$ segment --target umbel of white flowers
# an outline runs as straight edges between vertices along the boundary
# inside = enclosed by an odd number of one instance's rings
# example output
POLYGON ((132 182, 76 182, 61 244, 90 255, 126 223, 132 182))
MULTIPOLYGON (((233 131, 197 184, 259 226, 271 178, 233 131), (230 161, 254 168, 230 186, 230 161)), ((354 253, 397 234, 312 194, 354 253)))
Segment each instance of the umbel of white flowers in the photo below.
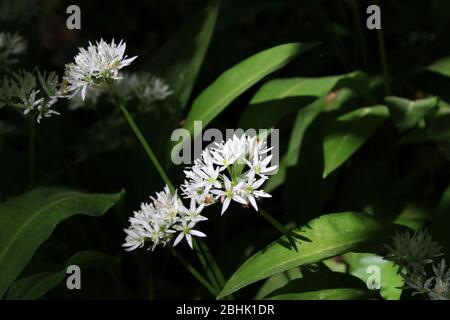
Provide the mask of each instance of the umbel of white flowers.
MULTIPOLYGON (((79 48, 79 52, 75 57, 74 62, 66 65, 65 72, 62 83, 58 82, 58 77, 54 72, 48 73, 20 71, 4 78, 0 83, 0 108, 7 105, 19 110, 26 116, 35 116, 38 123, 41 119, 60 114, 52 108, 59 98, 70 98, 70 108, 75 109, 85 103, 86 93, 89 92, 91 100, 95 102, 99 95, 110 90, 109 86, 101 86, 106 83, 112 83, 121 78, 122 82, 117 82, 114 90, 126 100, 133 95, 148 104, 158 100, 164 100, 172 94, 169 85, 162 79, 145 74, 141 75, 133 75, 123 78, 118 71, 129 65, 135 60, 136 56, 129 58, 125 55, 126 43, 122 41, 116 44, 113 39, 110 44, 102 39, 94 44, 90 43, 87 48, 79 48)), ((25 47, 23 39, 16 35, 0 33, 0 68, 16 61, 15 56, 23 52, 25 47)))
POLYGON ((204 233, 194 229, 197 223, 201 221, 207 220, 207 218, 200 215, 204 205, 197 206, 193 200, 189 208, 185 207, 175 192, 172 196, 167 185, 163 191, 156 194, 156 198, 150 197, 152 203, 142 203, 140 209, 134 212, 134 216, 129 219, 130 227, 125 230, 127 236, 124 244, 125 250, 130 251, 144 246, 147 241, 151 242, 152 251, 157 245, 161 244, 164 246, 173 239, 177 232, 173 245, 177 245, 184 237, 192 249, 192 236, 205 237, 204 233))
POLYGON ((125 55, 126 43, 121 40, 118 44, 114 43, 114 38, 110 44, 101 39, 94 44, 90 43, 87 49, 83 48, 79 48, 79 53, 75 56, 74 63, 70 63, 66 65, 65 73, 60 91, 60 96, 65 96, 72 97, 80 91, 82 99, 84 101, 86 94, 87 87, 98 87, 106 81, 121 79, 119 75, 119 70, 128 65, 138 57, 136 56, 129 58, 125 55))
POLYGON ((204 233, 194 230, 196 223, 207 219, 200 215, 204 207, 220 201, 222 205, 222 215, 233 201, 248 207, 250 205, 258 210, 256 199, 271 196, 260 188, 278 166, 268 167, 273 155, 267 155, 272 148, 268 148, 265 140, 245 135, 239 137, 235 135, 231 139, 221 143, 216 143, 213 148, 204 150, 200 159, 197 159, 191 169, 185 171, 186 180, 182 187, 184 198, 190 199, 190 205, 189 210, 184 206, 176 193, 172 195, 166 185, 163 192, 157 194, 157 198, 152 198, 152 204, 143 203, 139 211, 134 212, 134 216, 129 219, 131 226, 125 230, 127 235, 124 246, 128 251, 144 246, 148 241, 152 250, 159 244, 166 245, 174 239, 173 246, 177 245, 184 237, 192 249, 192 236, 205 237, 204 233))

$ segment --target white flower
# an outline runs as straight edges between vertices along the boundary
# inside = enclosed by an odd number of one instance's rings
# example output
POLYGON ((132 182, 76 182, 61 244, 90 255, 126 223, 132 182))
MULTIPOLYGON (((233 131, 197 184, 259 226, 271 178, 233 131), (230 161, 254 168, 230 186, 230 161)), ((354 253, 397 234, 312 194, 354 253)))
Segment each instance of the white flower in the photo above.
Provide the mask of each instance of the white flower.
POLYGON ((60 115, 60 113, 50 108, 57 102, 58 98, 53 96, 53 97, 48 98, 50 99, 44 103, 42 103, 37 107, 38 113, 36 120, 38 124, 44 118, 48 118, 52 116, 53 115, 60 115))
POLYGON ((277 166, 266 167, 269 165, 272 158, 272 155, 268 156, 264 158, 258 153, 256 152, 255 151, 253 156, 252 161, 245 159, 246 164, 257 174, 263 177, 272 173, 277 167, 277 166))
POLYGON ((149 84, 148 85, 144 87, 144 89, 142 93, 143 98, 149 100, 149 101, 158 100, 164 100, 173 93, 169 86, 165 81, 161 79, 156 77, 152 77, 149 84))
POLYGON ((240 189, 243 185, 243 182, 239 182, 238 184, 234 185, 233 184, 228 178, 229 177, 224 176, 224 182, 225 190, 212 190, 212 193, 221 197, 221 200, 223 204, 221 214, 223 215, 232 200, 233 200, 242 204, 246 205, 247 201, 240 195, 240 189))
POLYGON ((220 170, 223 171, 229 166, 235 163, 238 159, 242 159, 245 154, 247 146, 247 139, 244 134, 240 139, 238 136, 234 135, 232 139, 228 140, 224 143, 216 143, 216 147, 211 149, 212 162, 220 166, 220 170))
POLYGON ((202 153, 201 158, 195 160, 191 170, 185 170, 185 182, 181 187, 183 196, 194 200, 199 204, 209 205, 215 203, 219 198, 222 203, 222 214, 226 211, 232 201, 237 202, 246 206, 250 204, 258 211, 256 200, 260 198, 271 197, 269 194, 260 189, 263 184, 278 166, 270 165, 273 155, 267 155, 273 148, 268 148, 265 140, 244 135, 240 137, 235 135, 225 142, 215 143, 211 150, 205 149, 202 153))
POLYGON ((174 229, 180 232, 178 236, 176 238, 174 242, 174 246, 181 242, 182 239, 185 238, 189 245, 191 249, 193 249, 192 238, 192 236, 202 237, 206 237, 206 235, 202 232, 192 229, 196 226, 194 222, 188 222, 187 220, 183 219, 180 224, 174 226, 174 229))
POLYGON ((40 90, 32 90, 29 95, 30 96, 21 98, 22 102, 22 106, 24 107, 23 115, 27 115, 32 111, 34 110, 36 106, 40 105, 43 101, 45 99, 41 98, 37 99, 37 95, 39 94, 40 90))
POLYGON ((191 199, 190 205, 189 209, 183 206, 181 209, 181 213, 184 215, 183 218, 188 221, 191 222, 198 223, 196 222, 203 221, 207 220, 209 219, 201 215, 200 214, 204 208, 204 205, 202 204, 198 206, 196 204, 195 200, 191 199))
POLYGON ((199 236, 207 236, 196 230, 192 230, 198 222, 203 221, 208 219, 200 215, 204 207, 201 205, 197 207, 194 200, 191 204, 189 208, 185 207, 179 198, 176 193, 172 194, 166 185, 163 191, 156 193, 156 197, 150 197, 152 203, 142 203, 139 210, 134 212, 134 214, 129 220, 130 224, 129 228, 125 229, 126 237, 125 242, 122 246, 128 251, 143 247, 147 241, 150 245, 149 249, 153 250, 160 244, 164 246, 172 242, 175 232, 181 231, 182 237, 179 234, 176 239, 180 239, 174 245, 178 244, 184 236, 192 248, 190 235, 199 236))
POLYGON ((250 171, 248 178, 248 180, 243 186, 240 190, 240 192, 241 196, 249 202, 253 206, 256 211, 258 211, 258 208, 256 203, 256 199, 262 197, 271 197, 271 195, 267 193, 262 190, 258 190, 267 179, 267 178, 264 177, 257 180, 255 178, 255 171, 250 171))
POLYGON ((82 100, 86 99, 85 98, 87 87, 96 87, 106 81, 120 79, 119 74, 119 70, 131 63, 137 57, 128 58, 125 54, 126 45, 122 40, 117 44, 113 41, 109 44, 102 39, 95 44, 89 43, 88 49, 79 48, 79 52, 75 57, 75 62, 66 65, 65 75, 63 79, 63 83, 60 89, 60 95, 72 97, 76 94, 81 91, 82 100))

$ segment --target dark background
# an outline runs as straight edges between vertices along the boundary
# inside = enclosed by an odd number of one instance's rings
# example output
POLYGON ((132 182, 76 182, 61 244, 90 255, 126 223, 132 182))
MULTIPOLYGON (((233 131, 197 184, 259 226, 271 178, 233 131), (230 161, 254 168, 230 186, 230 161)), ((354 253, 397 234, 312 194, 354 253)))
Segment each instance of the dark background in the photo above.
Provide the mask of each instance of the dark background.
MULTIPOLYGON (((137 298, 141 299, 212 298, 162 247, 151 254, 143 249, 129 254, 121 251, 127 219, 143 200, 162 187, 162 182, 129 130, 126 123, 110 121, 115 116, 108 101, 100 101, 97 111, 86 107, 72 112, 60 106, 61 116, 46 121, 37 127, 37 185, 63 185, 93 192, 115 192, 126 189, 125 198, 112 212, 99 219, 77 216, 59 225, 49 241, 42 246, 22 275, 55 269, 64 264, 67 259, 79 250, 93 249, 117 256, 117 265, 112 272, 88 271, 83 276, 83 291, 70 292, 62 285, 45 298, 137 298)), ((365 8, 374 1, 229 0, 224 0, 210 46, 191 96, 191 101, 221 73, 250 55, 282 43, 320 41, 324 43, 319 49, 305 55, 269 77, 324 76, 362 70, 371 75, 379 75, 381 70, 376 31, 367 31, 365 8)), ((0 0, 0 30, 18 32, 28 41, 27 53, 16 68, 55 70, 61 75, 65 64, 72 60, 78 47, 102 38, 108 41, 124 39, 127 44, 127 55, 139 57, 126 71, 133 72, 149 71, 148 62, 156 51, 179 30, 185 20, 202 9, 207 2, 198 0, 130 1, 62 1, 0 0), (72 3, 81 7, 81 30, 67 30, 65 9, 72 3)), ((450 180, 448 163, 433 144, 428 142, 396 148, 396 133, 393 123, 384 126, 341 170, 319 186, 312 184, 302 174, 302 164, 292 169, 286 182, 264 206, 273 209, 280 221, 302 223, 323 213, 348 210, 362 210, 371 203, 399 213, 406 203, 414 202, 426 214, 432 211, 450 180)), ((448 80, 431 74, 415 75, 414 70, 450 53, 450 2, 441 0, 427 1, 392 1, 381 1, 383 28, 393 89, 396 95, 414 99, 424 92, 446 98, 450 94, 448 80)), ((278 236, 263 219, 235 206, 220 220, 217 212, 212 212, 207 230, 209 244, 228 277, 253 252, 278 236)), ((0 198, 5 200, 28 189, 27 156, 27 123, 19 113, 1 109, 0 123, 7 122, 11 129, 0 137, 0 198)), ((161 158, 167 158, 169 133, 177 127, 189 109, 189 107, 174 115, 163 107, 147 113, 138 122, 161 158)), ((221 114, 210 126, 219 128, 236 128, 242 111, 258 86, 243 95, 221 114)), ((288 114, 279 124, 282 147, 287 143, 293 117, 288 114)), ((173 181, 181 182, 181 168, 173 167, 167 162, 173 181)), ((258 287, 252 285, 239 293, 238 297, 251 298, 258 287)), ((305 148, 314 149, 315 143, 311 134, 305 148)), ((182 251, 193 258, 185 246, 182 251)))

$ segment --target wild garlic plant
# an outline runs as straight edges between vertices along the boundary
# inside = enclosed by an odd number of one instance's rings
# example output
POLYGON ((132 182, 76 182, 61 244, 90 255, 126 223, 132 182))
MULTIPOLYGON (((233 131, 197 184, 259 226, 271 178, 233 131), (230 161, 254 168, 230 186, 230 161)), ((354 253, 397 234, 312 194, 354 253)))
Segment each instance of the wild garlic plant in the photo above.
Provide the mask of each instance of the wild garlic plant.
POLYGON ((129 250, 143 247, 145 242, 150 242, 152 250, 159 244, 167 245, 173 237, 173 233, 178 233, 173 243, 175 247, 184 236, 192 250, 191 236, 206 237, 204 233, 194 230, 196 223, 208 219, 200 215, 204 207, 221 201, 222 205, 221 214, 225 212, 232 200, 246 207, 251 206, 258 211, 256 199, 270 197, 270 195, 261 189, 262 184, 268 180, 269 174, 275 170, 277 166, 268 167, 272 156, 267 153, 273 149, 268 147, 266 141, 246 135, 239 137, 235 135, 231 139, 221 143, 216 143, 214 148, 204 150, 200 159, 195 160, 194 164, 189 170, 185 170, 186 182, 182 185, 183 197, 190 200, 189 208, 185 207, 176 192, 171 192, 167 185, 162 192, 157 194, 157 198, 152 198, 152 204, 142 203, 139 211, 134 212, 134 216, 129 219, 130 227, 125 230, 127 236, 124 246, 129 250))
POLYGON ((443 260, 442 246, 438 243, 432 240, 431 235, 425 230, 419 230, 412 234, 410 232, 398 233, 394 236, 392 245, 385 245, 388 251, 385 259, 394 262, 399 268, 399 272, 405 280, 405 289, 409 289, 414 290, 413 295, 421 294, 426 296, 432 300, 450 300, 450 270, 446 266, 445 258, 443 260))
POLYGON ((35 118, 37 123, 40 123, 43 118, 48 118, 54 115, 60 114, 52 108, 58 99, 57 87, 58 89, 58 78, 55 72, 48 73, 37 70, 33 72, 23 71, 15 72, 10 76, 4 77, 0 84, 0 108, 6 106, 12 107, 20 112, 25 116, 35 118))
MULTIPOLYGON (((269 178, 270 174, 274 172, 277 166, 269 166, 272 156, 268 154, 272 150, 263 139, 246 135, 239 136, 235 135, 231 139, 220 143, 215 143, 212 148, 203 150, 201 158, 195 160, 193 166, 184 171, 186 180, 181 187, 183 197, 191 202, 189 207, 185 207, 176 190, 166 185, 163 192, 158 193, 156 198, 151 197, 151 203, 144 202, 129 220, 130 226, 125 230, 126 238, 123 247, 128 251, 143 247, 147 244, 153 251, 159 244, 175 247, 184 237, 190 248, 195 250, 203 265, 207 260, 210 265, 217 266, 212 271, 208 268, 204 268, 210 272, 210 281, 203 278, 194 268, 181 258, 181 263, 206 287, 215 295, 223 288, 224 283, 213 285, 217 279, 223 279, 223 276, 205 243, 199 242, 203 249, 193 245, 193 237, 206 237, 205 233, 195 229, 198 222, 209 219, 201 215, 204 208, 219 202, 222 203, 221 216, 226 211, 232 201, 238 203, 247 208, 251 206, 258 212, 257 199, 271 197, 271 195, 263 191, 261 187, 269 178), (207 256, 204 251, 209 252, 207 256)), ((281 232, 287 234, 283 226, 279 223, 264 210, 260 210, 263 216, 276 228, 281 232)), ((173 255, 180 259, 180 255, 172 250, 173 255)))

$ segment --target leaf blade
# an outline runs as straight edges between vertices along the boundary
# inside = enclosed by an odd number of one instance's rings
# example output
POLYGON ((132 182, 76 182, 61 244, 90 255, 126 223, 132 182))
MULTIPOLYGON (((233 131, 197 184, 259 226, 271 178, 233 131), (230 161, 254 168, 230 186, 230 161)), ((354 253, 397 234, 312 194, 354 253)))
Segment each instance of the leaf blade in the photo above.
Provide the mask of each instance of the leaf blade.
POLYGON ((57 224, 75 214, 82 213, 93 216, 101 216, 120 199, 123 192, 111 195, 103 194, 87 194, 62 188, 52 187, 50 188, 38 188, 0 204, 0 268, 3 274, 0 278, 0 297, 4 294, 9 286, 20 273, 42 242, 48 238, 57 224), (20 255, 14 254, 20 251, 20 255))
POLYGON ((378 106, 368 107, 356 110, 338 118, 330 125, 328 134, 325 137, 323 146, 324 156, 324 168, 323 177, 327 177, 331 173, 339 167, 359 149, 369 138, 372 134, 388 117, 388 109, 384 106, 380 105, 378 106))
POLYGON ((283 237, 274 242, 248 259, 231 277, 218 297, 220 299, 248 285, 277 273, 289 270, 298 266, 310 264, 331 257, 343 254, 350 251, 373 249, 372 244, 389 239, 393 231, 393 225, 384 225, 367 214, 351 212, 345 212, 325 215, 313 220, 309 223, 293 232, 299 236, 294 238, 297 250, 288 246, 289 240, 283 237), (309 239, 303 241, 298 239, 309 239))
POLYGON ((239 63, 226 71, 221 75, 196 98, 186 120, 185 128, 192 134, 194 127, 194 121, 201 120, 204 127, 226 108, 232 101, 242 93, 264 77, 274 71, 282 67, 300 54, 316 46, 317 44, 288 43, 265 50, 254 55, 239 63))

